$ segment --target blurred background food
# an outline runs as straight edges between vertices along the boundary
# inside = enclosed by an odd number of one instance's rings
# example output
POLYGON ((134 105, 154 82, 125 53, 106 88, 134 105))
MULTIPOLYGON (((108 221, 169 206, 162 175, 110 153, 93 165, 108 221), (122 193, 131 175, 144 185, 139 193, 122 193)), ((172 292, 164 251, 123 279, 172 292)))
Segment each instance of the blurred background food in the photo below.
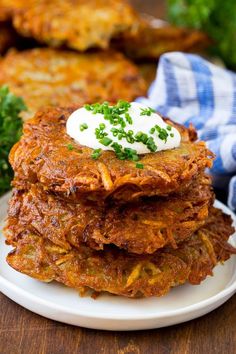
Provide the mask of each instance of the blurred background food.
POLYGON ((20 138, 22 130, 22 121, 19 115, 20 112, 26 109, 22 99, 17 97, 10 93, 8 88, 4 86, 0 88, 0 195, 7 191, 9 188, 11 180, 13 176, 12 170, 8 161, 8 155, 13 144, 20 138))
POLYGON ((3 22, 2 24, 0 21, 0 54, 4 54, 7 49, 16 45, 16 36, 17 36, 14 30, 11 26, 10 24, 6 23, 3 22))
POLYGON ((236 32, 236 2, 232 0, 222 3, 218 0, 205 1, 201 0, 129 0, 76 0, 0 0, 0 86, 8 86, 12 95, 2 93, 0 97, 0 127, 4 127, 1 131, 0 159, 1 163, 0 172, 0 194, 9 188, 11 173, 7 158, 10 146, 18 139, 18 114, 26 121, 41 107, 50 105, 63 106, 73 103, 79 106, 85 102, 104 101, 114 102, 119 98, 132 101, 137 97, 145 95, 149 86, 156 76, 158 59, 161 54, 170 51, 181 51, 215 55, 224 60, 225 64, 231 68, 236 68, 236 52, 234 48, 236 32), (12 122, 16 120, 16 130, 8 123, 9 115, 5 113, 6 102, 16 106, 15 113, 10 115, 12 122), (17 100, 14 95, 22 97, 28 110, 21 105, 16 104, 17 100), (8 134, 10 138, 6 146, 3 142, 8 134), (2 166, 8 166, 5 171, 2 166))
POLYGON ((168 15, 169 21, 177 26, 183 26, 190 29, 195 29, 204 31, 213 41, 213 42, 209 49, 211 53, 220 57, 230 69, 236 69, 236 0, 228 0, 224 1, 216 0, 168 0, 168 15))
POLYGON ((139 72, 138 68, 121 53, 115 52, 111 50, 83 53, 49 48, 36 48, 28 50, 20 51, 13 50, 9 51, 0 64, 0 86, 6 83, 12 92, 17 95, 23 97, 29 110, 22 114, 24 121, 32 117, 41 107, 48 106, 65 106, 73 104, 80 106, 86 103, 102 102, 105 101, 115 102, 120 99, 131 101, 140 96, 145 95, 147 89, 147 85, 139 72))

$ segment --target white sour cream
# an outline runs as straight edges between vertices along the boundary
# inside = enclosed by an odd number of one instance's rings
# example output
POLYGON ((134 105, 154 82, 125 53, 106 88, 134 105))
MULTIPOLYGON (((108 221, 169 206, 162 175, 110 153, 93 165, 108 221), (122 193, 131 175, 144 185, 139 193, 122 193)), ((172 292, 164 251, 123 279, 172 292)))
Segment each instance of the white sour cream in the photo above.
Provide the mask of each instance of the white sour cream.
MULTIPOLYGON (((104 132, 108 133, 108 137, 119 144, 124 148, 130 148, 136 150, 138 154, 146 154, 151 152, 144 143, 140 142, 129 143, 125 137, 118 141, 118 137, 113 136, 111 129, 115 127, 108 121, 104 119, 104 115, 99 113, 96 114, 84 108, 80 108, 73 112, 67 120, 66 128, 67 134, 80 144, 94 149, 113 150, 112 145, 105 146, 99 142, 95 134, 95 129, 98 128, 101 123, 105 124, 104 132), (80 128, 82 124, 86 124, 88 128, 81 131, 80 128)), ((166 142, 158 137, 158 133, 150 134, 150 129, 157 125, 161 128, 167 129, 168 126, 158 114, 152 112, 149 116, 145 115, 141 115, 143 109, 147 109, 147 106, 136 102, 132 102, 128 112, 132 119, 132 124, 126 123, 125 131, 132 130, 135 134, 141 131, 151 137, 152 137, 157 147, 157 151, 172 149, 177 147, 180 145, 181 137, 179 131, 173 127, 167 131, 169 135, 166 142)), ((125 118, 121 115, 125 119, 125 118)))

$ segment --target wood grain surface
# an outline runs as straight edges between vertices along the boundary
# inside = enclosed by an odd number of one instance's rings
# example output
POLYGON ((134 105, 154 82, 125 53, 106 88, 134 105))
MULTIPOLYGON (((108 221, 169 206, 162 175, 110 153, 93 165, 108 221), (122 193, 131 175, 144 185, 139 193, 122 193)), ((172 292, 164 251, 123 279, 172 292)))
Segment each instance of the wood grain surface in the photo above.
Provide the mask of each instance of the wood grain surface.
MULTIPOLYGON (((41 317, 26 310, 0 294, 0 354, 104 354, 222 354, 236 354, 236 295, 225 304, 211 313, 203 317, 183 324, 161 329, 135 332, 109 332, 84 329, 58 323, 41 317)), ((144 11, 155 16, 164 17, 164 1, 152 0, 133 0, 132 3, 134 3, 140 11, 144 11)))
POLYGON ((183 324, 161 329, 132 332, 110 332, 85 329, 62 324, 43 318, 28 311, 22 308, 2 295, 0 297, 1 314, 0 323, 0 354, 70 354, 74 353, 83 354, 206 354, 236 354, 236 295, 225 304, 211 313, 203 317, 183 324))

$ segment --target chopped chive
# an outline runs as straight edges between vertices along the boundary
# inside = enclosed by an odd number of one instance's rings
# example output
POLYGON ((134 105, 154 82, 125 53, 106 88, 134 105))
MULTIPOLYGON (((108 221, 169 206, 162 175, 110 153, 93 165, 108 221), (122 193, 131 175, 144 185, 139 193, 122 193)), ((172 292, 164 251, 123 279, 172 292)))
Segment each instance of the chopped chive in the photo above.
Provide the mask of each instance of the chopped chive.
POLYGON ((130 126, 133 122, 133 121, 129 113, 125 113, 125 117, 128 124, 129 122, 130 126))
POLYGON ((88 125, 85 123, 84 123, 80 125, 80 130, 81 132, 85 130, 86 129, 88 129, 88 125))
POLYGON ((136 168, 143 169, 144 167, 145 166, 141 163, 136 163, 136 168))
POLYGON ((171 131, 172 127, 169 125, 168 124, 166 129, 170 131, 171 131))
POLYGON ((97 160, 101 155, 101 149, 95 149, 91 155, 91 158, 95 160, 97 160))
POLYGON ((68 144, 67 146, 68 150, 72 151, 74 148, 72 144, 68 144))
POLYGON ((105 124, 104 123, 100 123, 99 126, 100 129, 103 130, 106 128, 105 124))
POLYGON ((112 143, 112 139, 111 139, 107 137, 104 137, 100 140, 99 141, 102 145, 107 146, 111 144, 112 143))
POLYGON ((147 134, 143 133, 141 140, 145 145, 146 143, 148 139, 148 138, 147 134))
POLYGON ((86 110, 91 111, 92 109, 91 105, 87 104, 85 104, 84 107, 86 110))
POLYGON ((134 142, 134 138, 131 136, 127 136, 126 138, 127 142, 133 144, 134 142))
POLYGON ((173 139, 174 135, 173 132, 172 134, 171 132, 170 137, 172 137, 173 139))
POLYGON ((146 116, 151 116, 152 113, 155 113, 155 110, 149 107, 147 108, 141 108, 141 112, 140 114, 141 116, 148 115, 146 116))

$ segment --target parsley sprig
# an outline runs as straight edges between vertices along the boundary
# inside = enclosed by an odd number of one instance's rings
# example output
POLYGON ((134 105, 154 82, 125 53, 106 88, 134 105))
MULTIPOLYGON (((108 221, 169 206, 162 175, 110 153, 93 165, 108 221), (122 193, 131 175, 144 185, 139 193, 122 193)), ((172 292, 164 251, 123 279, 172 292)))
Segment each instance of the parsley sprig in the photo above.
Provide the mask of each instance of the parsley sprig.
POLYGON ((10 165, 8 161, 8 157, 11 147, 19 140, 22 130, 22 121, 19 115, 21 111, 26 110, 26 107, 22 99, 10 93, 8 87, 2 86, 0 89, 0 195, 7 191, 10 187, 10 183, 13 176, 13 172, 10 165))

